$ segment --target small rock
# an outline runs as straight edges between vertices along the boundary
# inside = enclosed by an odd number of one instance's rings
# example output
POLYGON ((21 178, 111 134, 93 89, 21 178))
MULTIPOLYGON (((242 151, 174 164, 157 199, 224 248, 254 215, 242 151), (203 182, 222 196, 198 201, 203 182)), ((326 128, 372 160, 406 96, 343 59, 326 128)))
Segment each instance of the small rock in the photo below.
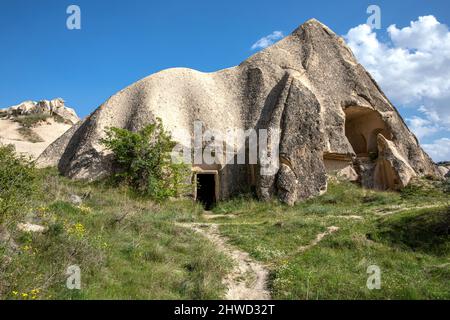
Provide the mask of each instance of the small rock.
POLYGON ((17 226, 17 228, 21 231, 26 232, 30 232, 41 233, 47 230, 46 229, 44 226, 28 223, 19 223, 17 226))
POLYGON ((77 195, 71 194, 73 195, 70 195, 69 199, 72 204, 78 206, 82 204, 82 202, 83 202, 81 197, 77 195))

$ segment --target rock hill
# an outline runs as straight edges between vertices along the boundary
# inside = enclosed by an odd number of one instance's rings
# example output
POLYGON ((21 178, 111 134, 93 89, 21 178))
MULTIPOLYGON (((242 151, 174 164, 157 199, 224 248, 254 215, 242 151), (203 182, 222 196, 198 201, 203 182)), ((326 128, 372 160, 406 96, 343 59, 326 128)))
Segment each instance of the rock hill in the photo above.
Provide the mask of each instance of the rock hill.
POLYGON ((65 176, 78 179, 96 179, 110 174, 113 169, 112 159, 99 142, 106 128, 112 126, 136 130, 160 117, 177 141, 188 145, 193 135, 193 122, 198 119, 209 129, 225 132, 227 128, 279 129, 281 133, 279 145, 281 168, 273 175, 260 175, 257 165, 200 165, 192 167, 195 175, 214 174, 214 194, 217 201, 253 187, 261 199, 276 197, 289 204, 320 194, 327 189, 327 173, 336 172, 369 188, 386 189, 398 189, 404 187, 413 176, 439 175, 437 168, 420 146, 397 111, 368 72, 359 64, 343 39, 317 20, 309 20, 279 42, 247 59, 238 66, 212 73, 208 73, 182 68, 164 70, 134 83, 111 97, 85 120, 72 128, 48 148, 39 159, 41 165, 56 165, 65 176))
POLYGON ((58 98, 51 100, 45 100, 37 102, 33 101, 26 101, 14 106, 9 107, 4 109, 0 109, 0 143, 5 144, 11 144, 15 146, 16 150, 20 153, 29 155, 33 158, 37 158, 48 146, 80 120, 74 110, 65 106, 64 100, 58 98))

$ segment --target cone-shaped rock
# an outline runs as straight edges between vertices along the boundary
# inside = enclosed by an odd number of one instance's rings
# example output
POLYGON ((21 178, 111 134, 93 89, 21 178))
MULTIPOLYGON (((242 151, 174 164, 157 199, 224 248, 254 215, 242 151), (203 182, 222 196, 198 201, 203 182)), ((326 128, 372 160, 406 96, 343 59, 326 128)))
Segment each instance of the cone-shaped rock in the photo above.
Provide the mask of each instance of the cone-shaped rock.
POLYGON ((436 166, 419 145, 399 114, 369 74, 357 61, 343 39, 316 20, 309 20, 281 41, 249 58, 238 66, 212 73, 204 73, 189 69, 179 68, 164 70, 141 80, 115 94, 80 124, 69 131, 45 151, 39 160, 41 165, 58 165, 59 170, 68 177, 94 179, 110 174, 112 169, 112 159, 99 142, 108 126, 137 130, 159 117, 175 139, 185 146, 191 144, 194 134, 194 120, 202 121, 204 128, 226 133, 229 128, 250 129, 268 129, 269 140, 275 140, 274 132, 279 132, 279 167, 274 173, 262 174, 261 165, 243 164, 192 165, 195 173, 207 169, 216 173, 216 193, 220 200, 253 187, 262 199, 277 197, 289 204, 317 195, 326 190, 326 173, 335 171, 351 172, 363 186, 384 189, 396 189, 405 185, 410 177, 416 175, 439 175, 436 166))

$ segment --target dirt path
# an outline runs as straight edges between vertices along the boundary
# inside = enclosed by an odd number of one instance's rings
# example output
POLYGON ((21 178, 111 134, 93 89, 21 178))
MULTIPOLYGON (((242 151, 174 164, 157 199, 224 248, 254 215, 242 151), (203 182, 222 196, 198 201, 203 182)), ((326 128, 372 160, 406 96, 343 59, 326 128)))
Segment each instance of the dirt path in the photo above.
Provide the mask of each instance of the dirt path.
POLYGON ((339 227, 333 226, 329 226, 326 231, 322 233, 319 233, 313 241, 307 245, 299 247, 299 248, 296 253, 300 253, 305 251, 315 246, 326 236, 330 235, 335 232, 339 230, 339 227))
POLYGON ((439 207, 443 205, 443 203, 437 203, 439 204, 425 205, 426 206, 407 207, 397 206, 388 208, 384 208, 380 210, 375 211, 374 214, 377 216, 385 216, 403 212, 405 211, 412 210, 429 209, 439 207))
POLYGON ((178 225, 191 229, 207 238, 221 251, 229 256, 234 260, 235 264, 232 270, 223 281, 228 289, 225 299, 230 300, 267 300, 271 298, 267 288, 268 270, 260 263, 250 258, 249 254, 236 248, 228 243, 228 239, 221 235, 218 229, 218 225, 213 223, 186 223, 178 225))

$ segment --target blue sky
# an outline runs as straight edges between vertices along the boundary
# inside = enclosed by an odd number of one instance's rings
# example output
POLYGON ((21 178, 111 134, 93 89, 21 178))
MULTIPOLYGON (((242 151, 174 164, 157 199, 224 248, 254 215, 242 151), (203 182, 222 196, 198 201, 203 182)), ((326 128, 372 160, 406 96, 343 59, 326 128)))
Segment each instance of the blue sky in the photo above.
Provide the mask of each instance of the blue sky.
MULTIPOLYGON (((262 0, 254 1, 190 1, 96 0, 43 0, 39 1, 1 0, 0 7, 0 108, 16 104, 24 100, 35 100, 61 97, 82 116, 86 116, 115 92, 144 77, 162 69, 179 66, 188 67, 203 71, 212 71, 236 65, 254 53, 250 48, 257 40, 277 30, 287 34, 305 21, 313 17, 323 22, 340 35, 345 35, 352 28, 365 23, 368 17, 366 10, 371 3, 380 6, 382 15, 382 30, 378 31, 378 40, 389 41, 385 28, 392 24, 403 28, 420 16, 433 15, 440 23, 450 25, 450 1, 319 1, 266 1, 262 0), (71 3, 81 7, 82 30, 67 30, 66 25, 66 9, 71 3)), ((421 114, 416 108, 404 108, 398 105, 401 112, 406 118, 421 114)), ((429 140, 444 137, 447 133, 440 132, 429 140)))

